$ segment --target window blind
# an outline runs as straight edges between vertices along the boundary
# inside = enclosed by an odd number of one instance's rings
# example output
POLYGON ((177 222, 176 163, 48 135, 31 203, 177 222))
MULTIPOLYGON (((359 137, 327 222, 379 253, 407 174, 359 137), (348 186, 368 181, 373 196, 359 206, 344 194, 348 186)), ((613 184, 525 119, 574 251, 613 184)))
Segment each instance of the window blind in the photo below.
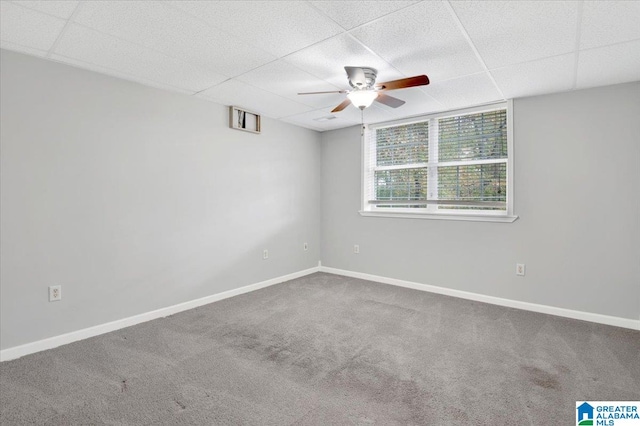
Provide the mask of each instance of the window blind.
POLYGON ((378 129, 375 136, 376 150, 376 166, 402 165, 416 163, 428 163, 428 151, 429 126, 427 122, 422 122, 378 129))
POLYGON ((507 139, 506 110, 493 111, 474 114, 449 117, 438 120, 438 146, 439 162, 452 161, 464 161, 490 159, 507 158, 507 139))
POLYGON ((438 120, 438 199, 453 200, 450 206, 439 205, 438 209, 456 208, 456 201, 478 201, 477 208, 506 209, 507 162, 508 158, 507 147, 507 116, 505 108, 481 113, 451 116, 438 120), (448 163, 464 162, 449 167, 448 163))
POLYGON ((377 129, 372 142, 375 144, 375 158, 373 166, 373 187, 374 199, 382 201, 421 200, 427 200, 429 151, 428 147, 429 135, 429 122, 420 122, 377 129))
POLYGON ((450 210, 507 211, 508 160, 507 109, 500 108, 493 110, 425 119, 421 121, 397 125, 374 127, 368 131, 365 140, 369 157, 365 163, 365 192, 369 207, 377 209, 412 208, 440 212, 450 210))

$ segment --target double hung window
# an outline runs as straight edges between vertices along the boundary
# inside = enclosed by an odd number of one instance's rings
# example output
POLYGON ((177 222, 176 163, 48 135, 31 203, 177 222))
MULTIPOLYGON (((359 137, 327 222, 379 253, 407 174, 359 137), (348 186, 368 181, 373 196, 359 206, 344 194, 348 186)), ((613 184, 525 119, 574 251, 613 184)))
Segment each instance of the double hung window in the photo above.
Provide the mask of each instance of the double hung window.
POLYGON ((506 103, 500 104, 369 126, 365 133, 364 141, 363 206, 361 213, 367 215, 507 221, 513 221, 513 177, 510 109, 506 103))

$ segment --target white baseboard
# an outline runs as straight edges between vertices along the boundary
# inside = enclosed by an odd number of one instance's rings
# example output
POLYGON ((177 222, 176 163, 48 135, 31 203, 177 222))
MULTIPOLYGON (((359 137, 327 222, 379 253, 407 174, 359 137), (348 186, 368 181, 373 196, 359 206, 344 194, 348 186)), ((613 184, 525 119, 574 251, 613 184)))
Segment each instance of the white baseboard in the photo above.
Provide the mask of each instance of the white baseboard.
POLYGON ((351 277, 455 297, 508 307, 564 317, 637 330, 640 330, 640 320, 636 320, 578 311, 544 305, 506 299, 458 290, 424 284, 408 281, 323 266, 318 261, 318 266, 235 289, 122 319, 56 336, 14 347, 5 349, 0 351, 0 362, 14 359, 27 355, 74 342, 177 313, 221 300, 260 289, 317 272, 324 272, 351 277))
POLYGON ((566 309, 562 308, 519 301, 490 296, 458 290, 380 276, 364 273, 345 270, 324 266, 320 266, 320 272, 324 272, 372 281, 387 284, 445 295, 465 299, 513 308, 536 312, 603 324, 637 330, 640 330, 640 320, 629 319, 566 309))
POLYGON ((0 362, 15 359, 30 354, 53 348, 127 327, 152 320, 164 317, 211 303, 242 294, 250 292, 307 275, 320 271, 319 266, 286 275, 209 296, 163 308, 137 315, 103 324, 83 329, 6 349, 0 351, 0 362))

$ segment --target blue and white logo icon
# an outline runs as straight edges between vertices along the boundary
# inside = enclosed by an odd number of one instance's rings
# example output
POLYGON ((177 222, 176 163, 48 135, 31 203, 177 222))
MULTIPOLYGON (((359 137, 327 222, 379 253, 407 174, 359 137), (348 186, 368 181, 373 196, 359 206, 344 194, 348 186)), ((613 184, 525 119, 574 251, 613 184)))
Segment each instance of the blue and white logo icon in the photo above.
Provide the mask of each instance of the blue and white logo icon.
POLYGON ((578 412, 577 415, 577 425, 581 426, 588 425, 593 425, 593 419, 594 407, 587 402, 585 402, 577 407, 578 412))

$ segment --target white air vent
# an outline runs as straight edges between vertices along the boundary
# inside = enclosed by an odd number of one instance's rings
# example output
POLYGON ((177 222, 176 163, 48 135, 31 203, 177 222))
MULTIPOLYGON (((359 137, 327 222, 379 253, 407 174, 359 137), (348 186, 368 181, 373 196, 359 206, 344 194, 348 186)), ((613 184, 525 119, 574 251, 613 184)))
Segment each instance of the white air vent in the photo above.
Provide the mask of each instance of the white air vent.
POLYGON ((332 120, 337 118, 336 116, 330 115, 332 116, 327 116, 314 119, 315 121, 319 121, 319 122, 332 120))

